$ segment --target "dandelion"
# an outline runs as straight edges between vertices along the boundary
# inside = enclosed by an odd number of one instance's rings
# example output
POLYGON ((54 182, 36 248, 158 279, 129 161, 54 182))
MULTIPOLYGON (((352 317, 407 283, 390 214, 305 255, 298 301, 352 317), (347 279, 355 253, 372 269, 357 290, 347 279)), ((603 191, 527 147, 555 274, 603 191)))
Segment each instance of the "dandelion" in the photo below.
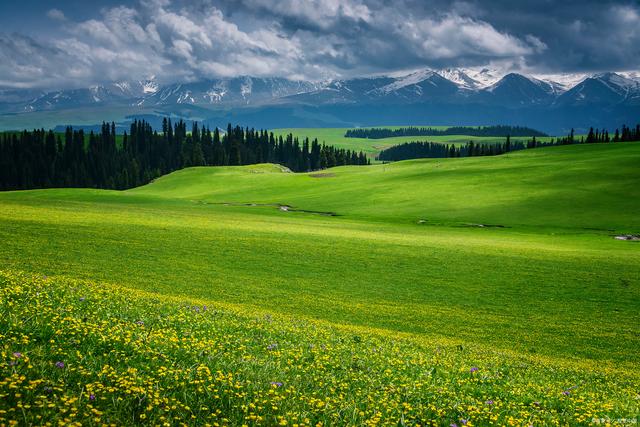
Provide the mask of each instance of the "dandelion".
POLYGON ((55 363, 55 366, 58 368, 63 369, 65 366, 64 362, 60 361, 59 361, 55 363))

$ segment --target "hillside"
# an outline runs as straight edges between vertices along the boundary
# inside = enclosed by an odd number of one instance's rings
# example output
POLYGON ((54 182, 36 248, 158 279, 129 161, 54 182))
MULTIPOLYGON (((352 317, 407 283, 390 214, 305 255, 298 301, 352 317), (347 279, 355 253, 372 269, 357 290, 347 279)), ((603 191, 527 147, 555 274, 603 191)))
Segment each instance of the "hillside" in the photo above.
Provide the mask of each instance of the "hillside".
MULTIPOLYGON (((275 424, 279 415, 305 426, 303 413, 315 422, 340 422, 332 416, 343 416, 357 424, 374 420, 377 414, 353 411, 368 399, 389 402, 389 409, 378 413, 382 424, 396 424, 404 415, 416 420, 438 419, 437 425, 448 425, 468 416, 477 426, 492 420, 498 424, 588 423, 591 417, 627 418, 638 411, 636 394, 640 314, 640 254, 637 242, 613 239, 615 235, 640 234, 639 142, 566 146, 529 150, 496 157, 418 160, 382 165, 337 168, 296 175, 277 165, 184 169, 130 191, 59 189, 0 193, 0 257, 5 271, 0 278, 4 307, 20 320, 0 322, 4 336, 45 336, 57 322, 54 307, 64 311, 68 325, 91 325, 72 336, 56 334, 61 350, 48 354, 37 340, 21 345, 14 339, 3 347, 2 375, 11 376, 10 354, 28 347, 30 362, 48 379, 57 359, 95 368, 108 364, 127 378, 129 366, 139 366, 140 382, 162 384, 159 396, 183 402, 171 415, 205 420, 193 405, 201 405, 189 385, 177 392, 147 366, 116 362, 118 354, 130 354, 136 361, 160 351, 167 357, 157 362, 188 383, 195 363, 236 377, 248 395, 225 394, 224 404, 209 399, 211 406, 237 422, 248 414, 242 408, 255 398, 265 400, 267 382, 292 384, 296 403, 281 403, 284 413, 260 407, 253 412, 275 424), (102 344, 95 360, 81 357, 93 351, 90 345, 72 353, 76 337, 101 343, 97 324, 128 335, 135 343, 102 344), (352 367, 326 366, 305 383, 305 369, 320 369, 309 356, 352 360, 352 367), (216 307, 206 319, 192 320, 180 306, 216 307), (275 343, 283 351, 271 365, 263 347, 275 343), (193 340, 164 348, 163 337, 189 336, 193 340), (325 345, 331 353, 311 356, 301 348, 325 345), (220 357, 198 359, 198 352, 218 346, 220 357), (340 383, 314 395, 326 381, 323 371, 340 383), (267 367, 263 370, 245 370, 239 359, 267 367), (306 402, 317 405, 322 400, 324 411, 312 411, 306 402), (133 330, 138 319, 153 329, 133 330), (42 307, 41 316, 31 317, 33 307, 42 307), (273 319, 255 325, 246 319, 273 319), (79 298, 95 301, 86 309, 79 298), (355 401, 344 398, 361 389, 355 401), (302 369, 279 369, 291 363, 302 369), (501 402, 493 411, 487 401, 501 402)), ((108 416, 117 421, 141 412, 125 404, 108 416)), ((60 379, 72 390, 78 380, 75 373, 60 379)), ((118 384, 107 398, 128 392, 118 384)), ((0 393, 7 393, 9 383, 0 384, 0 393)))
POLYGON ((259 169, 254 166, 239 168, 190 168, 165 176, 146 186, 131 190, 129 194, 155 196, 174 199, 200 200, 204 202, 278 203, 315 211, 333 212, 352 220, 377 220, 387 222, 411 224, 423 218, 436 225, 460 225, 466 223, 494 224, 520 228, 544 227, 541 231, 553 228, 639 231, 640 221, 637 216, 639 190, 636 166, 640 151, 640 143, 623 144, 596 144, 539 149, 488 158, 436 159, 415 160, 368 167, 343 167, 307 174, 280 174, 278 168, 259 169), (273 170, 275 174, 252 173, 273 170))

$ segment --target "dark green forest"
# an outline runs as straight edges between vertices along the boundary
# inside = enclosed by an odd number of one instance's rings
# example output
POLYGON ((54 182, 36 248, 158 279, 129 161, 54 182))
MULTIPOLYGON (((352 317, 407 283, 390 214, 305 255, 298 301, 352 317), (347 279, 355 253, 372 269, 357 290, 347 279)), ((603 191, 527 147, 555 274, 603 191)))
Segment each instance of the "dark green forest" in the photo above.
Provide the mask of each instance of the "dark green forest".
POLYGON ((342 165, 363 165, 369 162, 364 153, 329 146, 307 138, 301 141, 291 135, 277 137, 265 130, 258 130, 228 125, 226 132, 220 132, 217 128, 212 131, 195 123, 188 133, 186 124, 182 121, 172 124, 170 119, 164 119, 161 132, 154 131, 146 121, 133 121, 129 132, 117 138, 115 124, 103 123, 100 133, 86 132, 68 127, 63 134, 57 134, 52 131, 39 130, 5 133, 0 138, 0 190, 12 190, 63 187, 84 187, 122 190, 146 184, 157 177, 185 167, 198 166, 229 166, 263 163, 278 163, 296 172, 312 171, 342 165))
POLYGON ((459 126, 443 129, 428 127, 403 127, 394 129, 386 128, 366 128, 350 129, 346 131, 345 137, 376 139, 380 139, 392 137, 415 136, 433 136, 456 135, 481 136, 506 137, 509 136, 513 137, 517 136, 530 137, 543 137, 548 135, 542 132, 527 127, 498 125, 496 126, 487 126, 471 127, 459 126))

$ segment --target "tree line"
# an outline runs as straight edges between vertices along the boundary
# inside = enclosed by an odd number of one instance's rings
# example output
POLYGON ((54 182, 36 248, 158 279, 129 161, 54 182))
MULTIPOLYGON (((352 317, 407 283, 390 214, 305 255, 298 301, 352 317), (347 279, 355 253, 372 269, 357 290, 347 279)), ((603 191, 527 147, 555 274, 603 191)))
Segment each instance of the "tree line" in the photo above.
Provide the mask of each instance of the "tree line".
POLYGON ((491 156, 498 155, 513 151, 543 147, 590 143, 608 143, 640 141, 640 124, 633 128, 623 125, 621 131, 617 128, 612 138, 606 130, 595 130, 591 128, 587 136, 576 137, 573 128, 567 136, 559 138, 553 138, 548 141, 538 141, 535 136, 525 142, 521 141, 512 142, 511 137, 507 136, 505 142, 500 144, 478 143, 470 141, 464 145, 447 144, 430 142, 409 142, 390 147, 380 152, 375 160, 384 161, 396 161, 423 158, 437 158, 483 156, 491 156))
POLYGON ((544 133, 527 127, 498 125, 496 126, 490 126, 468 127, 460 126, 443 129, 428 127, 404 127, 392 129, 388 128, 364 128, 350 129, 345 132, 345 137, 352 138, 358 138, 379 139, 392 137, 411 136, 433 136, 456 135, 483 136, 505 137, 507 136, 530 137, 534 136, 539 137, 549 136, 544 133))
POLYGON ((103 123, 100 133, 88 133, 68 127, 63 134, 40 130, 4 133, 0 137, 0 190, 13 190, 64 187, 79 187, 123 190, 145 184, 160 176, 182 168, 194 166, 234 166, 262 163, 277 163, 285 166, 295 172, 303 172, 344 165, 364 165, 370 163, 364 153, 338 148, 307 138, 300 140, 292 135, 276 136, 271 132, 229 125, 225 133, 216 128, 212 131, 207 127, 194 123, 188 133, 186 123, 181 120, 173 125, 170 119, 164 118, 161 133, 153 130, 148 122, 135 120, 130 127, 130 131, 120 136, 116 135, 115 123, 103 123))

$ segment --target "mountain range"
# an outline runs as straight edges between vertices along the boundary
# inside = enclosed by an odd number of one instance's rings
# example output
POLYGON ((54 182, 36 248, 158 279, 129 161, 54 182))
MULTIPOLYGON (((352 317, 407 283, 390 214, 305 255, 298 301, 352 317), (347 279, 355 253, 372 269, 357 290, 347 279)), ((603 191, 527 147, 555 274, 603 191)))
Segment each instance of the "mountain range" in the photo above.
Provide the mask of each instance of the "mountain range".
POLYGON ((85 124, 102 121, 106 110, 123 122, 136 117, 157 118, 167 115, 219 125, 230 119, 247 125, 263 127, 351 126, 393 124, 441 124, 460 125, 505 124, 534 126, 551 133, 566 132, 571 126, 578 130, 591 126, 613 128, 640 120, 640 74, 633 72, 616 73, 545 75, 504 74, 488 68, 476 69, 449 68, 441 70, 420 70, 404 74, 315 82, 290 80, 283 78, 259 78, 247 76, 161 85, 153 78, 143 81, 119 82, 69 90, 43 91, 28 89, 14 89, 0 90, 0 128, 12 128, 33 118, 33 128, 44 120, 48 125, 85 124), (82 123, 74 123, 74 114, 83 109, 82 123))

